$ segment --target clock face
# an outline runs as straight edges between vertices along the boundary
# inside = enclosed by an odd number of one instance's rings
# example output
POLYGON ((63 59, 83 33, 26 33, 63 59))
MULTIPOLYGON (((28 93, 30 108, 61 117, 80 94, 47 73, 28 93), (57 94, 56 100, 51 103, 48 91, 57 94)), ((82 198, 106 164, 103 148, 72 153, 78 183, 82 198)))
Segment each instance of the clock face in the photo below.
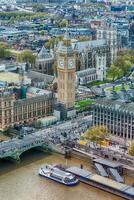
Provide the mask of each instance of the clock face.
POLYGON ((69 58, 68 64, 68 68, 71 69, 75 67, 75 61, 72 57, 70 60, 69 58))
POLYGON ((59 59, 59 66, 60 68, 64 68, 64 59, 59 59))

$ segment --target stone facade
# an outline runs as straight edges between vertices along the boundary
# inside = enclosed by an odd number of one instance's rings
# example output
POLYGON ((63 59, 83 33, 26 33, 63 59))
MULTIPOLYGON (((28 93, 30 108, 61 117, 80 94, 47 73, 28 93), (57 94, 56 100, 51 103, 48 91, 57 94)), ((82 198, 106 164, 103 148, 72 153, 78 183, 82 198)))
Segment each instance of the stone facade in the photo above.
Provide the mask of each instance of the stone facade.
POLYGON ((54 61, 54 56, 52 52, 50 54, 44 46, 43 46, 41 50, 37 56, 36 62, 34 68, 35 71, 46 74, 51 75, 55 74, 54 73, 53 67, 54 61))
POLYGON ((98 29, 97 30, 97 39, 105 39, 108 46, 109 46, 110 50, 110 64, 112 64, 114 60, 117 56, 117 48, 118 50, 117 43, 117 30, 115 28, 111 27, 104 27, 106 26, 102 27, 98 29))
POLYGON ((75 99, 75 69, 76 61, 74 52, 71 45, 71 42, 68 31, 66 31, 63 41, 59 47, 57 55, 58 57, 57 63, 58 63, 57 69, 58 73, 58 79, 57 77, 58 87, 58 102, 64 104, 64 105, 66 108, 67 109, 72 108, 74 107, 75 99))
POLYGON ((94 68, 90 68, 88 69, 79 71, 76 73, 77 79, 77 85, 85 85, 91 82, 96 80, 97 78, 96 69, 94 68))
POLYGON ((38 118, 47 116, 53 113, 54 104, 55 102, 55 98, 53 94, 51 93, 48 95, 42 95, 31 98, 20 99, 16 100, 14 95, 12 94, 2 95, 0 98, 0 130, 3 130, 7 128, 16 124, 21 124, 31 122, 34 120, 38 119, 38 118))
POLYGON ((98 40, 96 40, 80 42, 73 42, 72 45, 76 54, 77 59, 76 60, 76 71, 85 70, 85 69, 94 68, 96 69, 97 78, 98 80, 102 80, 105 78, 106 74, 106 67, 107 69, 110 65, 110 48, 108 44, 107 46, 106 40, 102 39, 98 40))
POLYGON ((103 98, 98 100, 94 106, 93 113, 93 125, 106 125, 108 128, 111 134, 122 138, 126 140, 127 141, 134 139, 134 103, 128 103, 118 100, 114 100, 103 98))
POLYGON ((97 37, 96 40, 86 41, 75 41, 77 40, 72 41, 72 46, 76 54, 76 71, 84 70, 90 68, 95 68, 96 70, 97 78, 98 80, 102 80, 105 79, 106 75, 106 69, 110 67, 117 55, 117 51, 118 47, 117 42, 117 31, 114 29, 110 27, 108 28, 105 27, 101 28, 101 27, 96 30, 97 31, 96 36, 97 37))

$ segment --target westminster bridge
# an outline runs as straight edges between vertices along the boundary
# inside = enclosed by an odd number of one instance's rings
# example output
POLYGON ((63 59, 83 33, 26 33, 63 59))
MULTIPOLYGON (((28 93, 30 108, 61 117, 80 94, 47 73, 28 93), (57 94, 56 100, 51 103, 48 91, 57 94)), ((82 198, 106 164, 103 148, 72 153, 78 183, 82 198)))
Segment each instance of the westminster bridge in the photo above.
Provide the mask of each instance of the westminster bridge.
POLYGON ((19 162, 21 154, 33 148, 46 152, 49 149, 63 154, 65 153, 65 149, 64 148, 61 144, 65 143, 66 140, 71 141, 79 140, 80 134, 83 132, 85 132, 91 123, 92 119, 91 115, 87 116, 79 117, 78 118, 74 120, 75 119, 65 122, 63 122, 57 125, 53 125, 52 127, 46 128, 24 136, 24 137, 20 139, 18 138, 14 138, 6 141, 0 142, 0 159, 9 159, 14 160, 19 162))
POLYGON ((48 140, 46 134, 45 136, 44 131, 40 131, 27 135, 20 139, 19 138, 15 138, 5 141, 1 142, 0 145, 0 159, 9 159, 18 162, 20 162, 20 158, 21 154, 33 148, 35 148, 42 151, 53 150, 63 153, 61 149, 57 147, 48 140))

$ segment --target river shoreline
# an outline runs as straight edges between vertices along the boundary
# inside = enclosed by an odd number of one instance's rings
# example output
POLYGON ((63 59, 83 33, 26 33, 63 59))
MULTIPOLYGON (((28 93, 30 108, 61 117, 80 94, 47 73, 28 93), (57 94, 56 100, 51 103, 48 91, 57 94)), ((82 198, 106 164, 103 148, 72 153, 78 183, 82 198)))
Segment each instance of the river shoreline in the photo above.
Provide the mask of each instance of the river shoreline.
MULTIPOLYGON (((8 173, 14 170, 21 168, 21 167, 29 165, 35 162, 37 162, 43 159, 53 155, 59 157, 59 156, 64 159, 65 164, 69 163, 71 160, 72 159, 77 159, 80 163, 81 164, 85 163, 90 166, 90 168, 93 172, 97 173, 94 170, 92 159, 92 158, 89 157, 79 153, 73 152, 70 159, 65 159, 63 154, 61 154, 54 152, 46 152, 46 153, 34 150, 35 149, 32 149, 27 152, 24 153, 21 157, 21 161, 20 163, 16 163, 9 160, 3 160, 5 159, 0 160, 0 175, 2 175, 6 173, 8 173), (27 158, 30 156, 30 159, 27 158), (32 157, 31 159, 31 155, 32 153, 32 157), (8 165, 8 167, 5 166, 8 165)), ((127 176, 131 178, 132 176, 133 178, 134 174, 131 173, 131 170, 129 174, 127 171, 127 176)))
MULTIPOLYGON (((90 171, 93 171, 92 167, 89 160, 79 159, 73 157, 70 159, 65 159, 64 156, 56 153, 48 154, 38 151, 34 150, 30 150, 29 152, 24 153, 21 157, 22 162, 20 164, 12 163, 9 161, 0 161, 0 200, 60 200, 82 200, 80 199, 86 200, 90 199, 91 200, 96 200, 99 194, 99 200, 123 200, 123 198, 118 197, 114 195, 108 193, 82 183, 75 187, 69 187, 58 184, 50 180, 47 180, 38 176, 38 171, 39 167, 40 167, 46 163, 54 164, 55 163, 59 163, 66 164, 70 166, 73 165, 80 166, 81 162, 83 164, 84 168, 90 171)), ((132 183, 132 179, 129 177, 127 177, 127 183, 130 184, 132 183)))

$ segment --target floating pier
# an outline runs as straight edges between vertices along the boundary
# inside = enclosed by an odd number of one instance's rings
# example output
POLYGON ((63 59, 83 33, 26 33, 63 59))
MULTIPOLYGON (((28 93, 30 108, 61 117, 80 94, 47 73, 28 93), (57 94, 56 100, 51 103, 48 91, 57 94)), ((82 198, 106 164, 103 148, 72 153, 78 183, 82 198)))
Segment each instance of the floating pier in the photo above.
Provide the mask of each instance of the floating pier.
POLYGON ((127 185, 123 183, 120 183, 114 180, 105 177, 99 176, 101 175, 94 174, 91 172, 84 169, 82 169, 78 167, 73 166, 68 168, 67 167, 66 171, 71 173, 75 175, 79 180, 80 181, 87 184, 92 186, 103 190, 113 194, 121 197, 128 200, 134 200, 134 187, 132 186, 127 185))
POLYGON ((97 163, 95 163, 95 167, 97 171, 100 175, 104 177, 108 177, 108 173, 106 171, 103 166, 97 163))
POLYGON ((111 175, 113 178, 114 179, 118 182, 120 183, 124 183, 124 178, 121 176, 120 175, 116 169, 110 168, 109 167, 109 171, 111 175))

